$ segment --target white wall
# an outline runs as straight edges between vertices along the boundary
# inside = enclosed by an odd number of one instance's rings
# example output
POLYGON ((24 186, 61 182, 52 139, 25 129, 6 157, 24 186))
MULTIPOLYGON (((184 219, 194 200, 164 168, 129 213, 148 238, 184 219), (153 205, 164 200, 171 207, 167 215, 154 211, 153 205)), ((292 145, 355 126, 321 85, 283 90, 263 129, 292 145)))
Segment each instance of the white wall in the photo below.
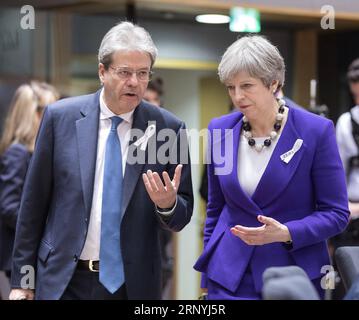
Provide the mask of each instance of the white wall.
MULTIPOLYGON (((197 299, 199 287, 199 277, 198 272, 193 269, 193 266, 200 254, 199 247, 200 236, 202 232, 200 224, 199 211, 199 196, 198 192, 202 170, 202 166, 195 164, 192 167, 192 174, 194 197, 194 207, 192 221, 181 232, 176 234, 177 238, 177 248, 176 269, 177 267, 176 299, 197 299)), ((215 72, 183 70, 156 70, 155 77, 160 76, 164 81, 164 88, 165 94, 164 105, 168 110, 172 112, 186 123, 187 128, 195 128, 199 129, 200 123, 199 78, 213 74, 215 77, 215 72)), ((199 155, 190 154, 192 158, 199 155)))

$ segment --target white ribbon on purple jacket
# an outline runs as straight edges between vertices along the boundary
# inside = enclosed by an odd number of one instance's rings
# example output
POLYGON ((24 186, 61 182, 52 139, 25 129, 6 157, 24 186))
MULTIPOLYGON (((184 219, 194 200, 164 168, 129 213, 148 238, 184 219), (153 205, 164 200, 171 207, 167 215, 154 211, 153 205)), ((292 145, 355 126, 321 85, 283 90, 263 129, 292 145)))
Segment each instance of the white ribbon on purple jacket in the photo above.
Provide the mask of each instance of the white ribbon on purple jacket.
POLYGON ((289 162, 297 151, 300 149, 303 143, 303 140, 301 139, 297 139, 294 144, 291 150, 288 151, 280 156, 281 160, 285 162, 285 163, 289 163, 289 162))
POLYGON ((143 151, 145 151, 147 146, 148 141, 151 136, 155 134, 156 130, 156 125, 154 124, 152 124, 148 126, 143 136, 137 140, 134 144, 137 147, 141 145, 140 149, 143 151))

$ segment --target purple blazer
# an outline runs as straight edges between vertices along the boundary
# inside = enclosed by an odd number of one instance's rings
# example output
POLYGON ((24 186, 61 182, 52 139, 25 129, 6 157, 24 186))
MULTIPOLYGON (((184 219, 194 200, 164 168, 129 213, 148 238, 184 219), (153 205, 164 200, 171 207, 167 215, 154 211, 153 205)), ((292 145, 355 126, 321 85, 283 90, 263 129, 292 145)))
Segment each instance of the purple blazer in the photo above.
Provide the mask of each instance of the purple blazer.
POLYGON ((248 265, 251 267, 256 291, 260 293, 262 286, 262 274, 266 268, 273 266, 297 265, 305 270, 310 279, 318 279, 326 273, 320 268, 330 264, 326 240, 344 230, 348 222, 349 215, 347 193, 344 173, 336 142, 334 126, 331 121, 303 110, 291 108, 285 126, 266 169, 252 197, 248 196, 242 189, 237 176, 238 149, 242 123, 242 114, 237 112, 212 120, 209 126, 211 161, 208 167, 209 191, 208 195, 207 216, 204 233, 204 250, 193 268, 202 272, 202 287, 206 287, 207 277, 229 290, 235 292, 248 265), (271 217, 286 225, 290 232, 293 242, 292 248, 288 249, 281 243, 273 243, 260 246, 249 246, 230 232, 230 228, 238 224, 251 227, 257 227, 261 225, 256 219, 259 214, 271 217), (281 160, 281 155, 292 149, 297 139, 303 139, 303 144, 288 163, 281 160), (213 159, 221 153, 227 163, 232 164, 232 168, 225 174, 215 175, 215 170, 221 170, 222 165, 213 159), (229 137, 233 132, 233 142, 229 137), (223 142, 227 139, 227 145, 223 142))

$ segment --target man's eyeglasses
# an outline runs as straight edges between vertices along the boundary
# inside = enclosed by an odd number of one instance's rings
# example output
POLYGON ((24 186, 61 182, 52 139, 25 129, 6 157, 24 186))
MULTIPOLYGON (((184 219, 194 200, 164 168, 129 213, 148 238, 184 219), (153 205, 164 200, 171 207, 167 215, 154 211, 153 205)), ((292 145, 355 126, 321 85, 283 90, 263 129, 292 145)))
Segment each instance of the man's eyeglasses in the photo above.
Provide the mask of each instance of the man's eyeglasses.
POLYGON ((117 77, 123 80, 127 80, 131 79, 133 74, 135 73, 138 80, 141 81, 150 81, 153 74, 153 72, 148 70, 140 70, 134 71, 129 69, 123 68, 117 68, 111 67, 109 68, 113 69, 117 77))

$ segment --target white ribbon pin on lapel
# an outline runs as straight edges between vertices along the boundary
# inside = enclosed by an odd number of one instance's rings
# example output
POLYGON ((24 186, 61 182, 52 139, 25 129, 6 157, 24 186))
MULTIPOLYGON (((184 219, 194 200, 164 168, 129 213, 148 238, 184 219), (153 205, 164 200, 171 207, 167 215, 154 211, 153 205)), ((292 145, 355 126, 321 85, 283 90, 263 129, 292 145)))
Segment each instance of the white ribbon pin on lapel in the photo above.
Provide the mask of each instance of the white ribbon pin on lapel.
POLYGON ((280 156, 281 160, 285 162, 285 163, 289 163, 289 162, 297 151, 300 149, 303 143, 303 140, 301 139, 297 139, 294 144, 291 150, 288 151, 280 156))
POLYGON ((145 152, 149 138, 156 132, 156 125, 154 124, 152 124, 148 126, 143 136, 134 143, 135 146, 137 147, 141 145, 140 149, 145 152))

